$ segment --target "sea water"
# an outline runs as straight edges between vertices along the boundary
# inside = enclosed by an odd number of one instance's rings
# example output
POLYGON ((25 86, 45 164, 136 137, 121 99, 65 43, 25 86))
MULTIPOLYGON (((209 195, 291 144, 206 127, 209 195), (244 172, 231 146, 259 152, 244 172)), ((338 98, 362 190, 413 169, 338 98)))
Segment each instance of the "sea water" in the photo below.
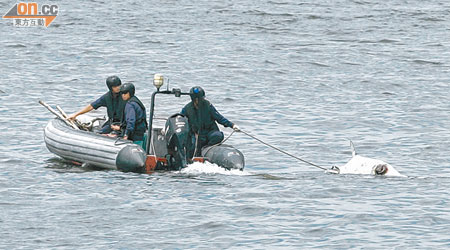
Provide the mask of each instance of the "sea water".
MULTIPOLYGON (((132 1, 58 1, 59 14, 49 27, 14 27, 12 18, 0 21, 0 102, 0 248, 9 249, 307 249, 315 248, 336 249, 449 249, 450 211, 449 207, 450 173, 450 41, 450 3, 442 0, 420 1, 365 1, 353 0, 331 1, 132 1), (339 175, 331 174, 273 150, 241 133, 234 133, 227 142, 245 153, 246 166, 244 172, 223 170, 212 164, 194 164, 181 171, 138 174, 79 167, 64 161, 47 150, 43 138, 43 129, 53 116, 37 102, 42 100, 53 106, 59 105, 68 113, 76 112, 106 92, 105 79, 112 74, 136 85, 136 95, 149 107, 154 73, 160 73, 169 78, 170 88, 181 88, 184 92, 197 85, 204 87, 207 97, 220 113, 249 133, 296 156, 325 168, 343 165, 351 158, 350 138, 359 154, 388 162, 408 178, 389 178, 364 175, 339 175)), ((155 117, 164 118, 179 111, 190 99, 158 96, 155 117)), ((1 1, 0 9, 4 15, 17 2, 1 1)), ((221 127, 227 137, 232 130, 221 127)))

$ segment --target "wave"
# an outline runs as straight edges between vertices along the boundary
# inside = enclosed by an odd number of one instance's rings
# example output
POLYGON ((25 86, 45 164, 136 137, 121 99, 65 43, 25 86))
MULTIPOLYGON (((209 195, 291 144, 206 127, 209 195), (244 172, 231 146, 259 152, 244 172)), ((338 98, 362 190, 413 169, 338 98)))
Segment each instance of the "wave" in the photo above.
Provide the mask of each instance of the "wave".
POLYGON ((185 168, 183 168, 180 172, 184 174, 195 175, 206 174, 213 175, 217 174, 226 175, 235 175, 242 176, 251 175, 250 173, 245 170, 241 171, 236 169, 228 170, 218 166, 218 165, 207 162, 203 163, 195 162, 191 164, 190 164, 185 168))
POLYGON ((418 59, 417 59, 412 61, 412 62, 419 64, 428 64, 437 65, 441 65, 444 63, 433 61, 418 59))

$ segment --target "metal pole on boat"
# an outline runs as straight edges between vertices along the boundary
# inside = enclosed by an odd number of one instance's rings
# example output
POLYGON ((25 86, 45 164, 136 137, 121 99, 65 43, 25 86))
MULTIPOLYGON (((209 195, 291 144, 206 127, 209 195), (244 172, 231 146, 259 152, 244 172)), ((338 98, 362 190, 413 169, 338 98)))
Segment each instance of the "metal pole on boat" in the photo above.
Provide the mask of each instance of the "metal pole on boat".
POLYGON ((149 154, 150 150, 150 144, 152 137, 152 128, 154 109, 155 97, 158 92, 159 92, 159 87, 158 90, 152 93, 151 102, 149 116, 148 127, 146 143, 146 151, 147 155, 149 154))
POLYGON ((146 151, 147 155, 149 154, 152 134, 152 129, 153 117, 155 101, 155 97, 158 92, 160 92, 160 89, 164 83, 164 78, 162 74, 154 74, 153 84, 157 89, 157 91, 153 92, 151 100, 151 104, 150 108, 149 117, 148 127, 146 145, 146 151))
POLYGON ((161 91, 160 90, 161 87, 164 83, 164 79, 163 75, 159 74, 155 74, 154 77, 153 84, 157 89, 157 91, 153 92, 151 99, 151 103, 150 107, 149 116, 148 127, 146 143, 146 150, 147 156, 150 152, 150 148, 152 137, 153 118, 154 112, 156 94, 173 94, 176 96, 174 97, 179 97, 183 95, 190 95, 189 93, 181 92, 181 90, 179 89, 174 88, 171 90, 169 90, 169 86, 167 86, 167 90, 161 91))

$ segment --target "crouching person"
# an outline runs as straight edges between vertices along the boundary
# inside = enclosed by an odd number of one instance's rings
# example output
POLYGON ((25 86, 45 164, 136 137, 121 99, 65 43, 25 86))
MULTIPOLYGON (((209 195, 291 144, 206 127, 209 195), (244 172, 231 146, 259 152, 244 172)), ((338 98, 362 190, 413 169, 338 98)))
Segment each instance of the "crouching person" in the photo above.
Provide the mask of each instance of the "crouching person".
MULTIPOLYGON (((148 127, 146 119, 146 111, 145 107, 141 101, 135 96, 135 86, 131 83, 126 83, 120 86, 120 90, 121 96, 124 101, 126 101, 125 107, 123 115, 124 117, 122 127, 124 127, 123 138, 127 140, 132 140, 136 144, 140 145, 144 150, 144 135, 148 127)), ((121 126, 117 125, 113 125, 112 129, 117 131, 121 130, 121 126)))
POLYGON ((201 149, 205 146, 211 146, 220 143, 224 138, 224 134, 219 129, 217 122, 225 127, 233 128, 235 131, 239 131, 239 127, 221 115, 209 101, 205 99, 205 92, 202 87, 197 86, 191 88, 190 93, 191 101, 182 109, 181 114, 187 116, 189 123, 189 130, 190 130, 187 141, 187 156, 189 160, 194 157, 201 156, 201 149))

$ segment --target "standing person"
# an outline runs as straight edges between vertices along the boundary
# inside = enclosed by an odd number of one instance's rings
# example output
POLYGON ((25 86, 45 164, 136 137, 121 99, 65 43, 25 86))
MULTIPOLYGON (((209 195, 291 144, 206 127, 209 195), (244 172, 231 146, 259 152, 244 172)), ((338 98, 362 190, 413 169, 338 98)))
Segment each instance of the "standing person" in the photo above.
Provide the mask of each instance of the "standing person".
POLYGON ((107 107, 108 120, 103 125, 99 133, 103 134, 107 134, 112 131, 111 126, 114 122, 121 122, 123 115, 123 111, 125 107, 125 102, 120 96, 120 91, 121 81, 119 77, 115 76, 111 76, 106 79, 106 84, 109 90, 109 91, 96 100, 79 111, 69 116, 68 119, 73 120, 78 116, 85 113, 89 112, 100 107, 107 107))
POLYGON ((120 88, 121 97, 126 103, 124 111, 124 116, 122 126, 116 125, 112 125, 112 129, 117 131, 121 130, 121 126, 125 129, 123 133, 123 139, 132 140, 136 144, 140 145, 144 150, 144 134, 148 127, 146 119, 146 112, 145 107, 141 101, 135 96, 135 86, 131 83, 124 83, 120 88))
POLYGON ((239 131, 239 127, 234 124, 221 115, 209 101, 205 99, 205 91, 199 86, 190 88, 190 93, 191 101, 182 109, 181 114, 186 116, 188 118, 189 126, 189 133, 187 145, 187 158, 191 159, 196 156, 200 156, 202 147, 214 145, 221 142, 224 138, 224 134, 220 131, 216 122, 217 122, 225 127, 233 128, 235 131, 239 131))

